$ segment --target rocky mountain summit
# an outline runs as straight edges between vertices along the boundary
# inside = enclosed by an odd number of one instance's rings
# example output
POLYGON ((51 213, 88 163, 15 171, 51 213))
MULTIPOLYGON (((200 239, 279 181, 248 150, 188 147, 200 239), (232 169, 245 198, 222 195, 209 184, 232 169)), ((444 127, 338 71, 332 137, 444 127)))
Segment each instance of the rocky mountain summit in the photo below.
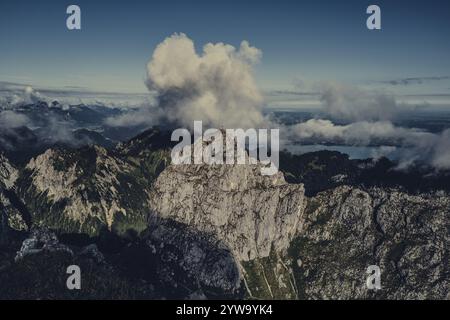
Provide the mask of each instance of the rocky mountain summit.
POLYGON ((4 155, 0 154, 0 185, 2 188, 9 189, 13 187, 18 177, 18 171, 9 161, 4 155))
POLYGON ((272 249, 281 252, 287 249, 300 224, 305 205, 304 190, 302 184, 294 185, 286 183, 282 173, 271 176, 261 176, 259 165, 211 165, 203 164, 201 165, 169 165, 157 178, 150 194, 150 199, 151 206, 157 216, 170 219, 216 235, 228 245, 238 261, 249 261, 257 258, 268 257, 272 249))
POLYGON ((19 176, 19 170, 12 164, 9 161, 4 155, 0 154, 0 208, 3 212, 3 214, 8 211, 8 215, 4 217, 10 227, 17 230, 25 230, 28 228, 29 218, 26 212, 23 211, 23 207, 16 194, 16 183, 19 176))
MULTIPOLYGON (((202 232, 213 235, 223 242, 232 253, 236 264, 238 264, 241 277, 248 294, 253 297, 257 297, 257 293, 251 293, 252 279, 259 283, 268 282, 263 270, 254 270, 246 265, 251 261, 258 261, 273 255, 285 255, 292 239, 301 225, 306 201, 302 184, 287 184, 281 171, 271 176, 261 175, 262 163, 244 165, 240 164, 218 165, 201 164, 197 165, 170 165, 163 170, 154 183, 150 196, 150 205, 155 216, 175 221, 192 227, 202 232)), ((277 297, 284 298, 292 298, 296 297, 295 288, 290 281, 290 268, 284 268, 282 277, 270 286, 288 288, 277 297)), ((277 258, 275 263, 283 265, 283 261, 277 258)))
POLYGON ((102 147, 94 146, 75 150, 49 149, 44 153, 30 160, 23 171, 20 181, 18 181, 20 194, 32 212, 34 224, 47 226, 54 229, 66 232, 80 232, 95 236, 103 226, 116 229, 120 232, 130 227, 121 223, 135 224, 129 228, 134 228, 140 231, 146 227, 138 227, 141 221, 145 226, 145 217, 148 211, 146 206, 147 198, 146 190, 134 173, 135 167, 119 157, 115 156, 102 147))
MULTIPOLYGON (((152 129, 111 149, 90 145, 78 149, 52 148, 33 158, 24 167, 15 167, 4 157, 0 157, 0 198, 1 208, 0 283, 19 295, 28 291, 18 287, 24 273, 48 268, 63 275, 36 293, 43 299, 56 290, 65 299, 68 293, 61 289, 66 264, 80 263, 91 271, 92 287, 81 298, 116 297, 116 285, 120 285, 128 298, 183 298, 350 299, 449 299, 448 241, 450 198, 446 191, 410 193, 398 188, 357 185, 337 176, 349 176, 352 171, 349 162, 341 172, 338 163, 332 161, 332 168, 326 168, 327 162, 317 160, 318 154, 303 159, 301 164, 312 170, 305 172, 298 168, 294 158, 274 176, 261 175, 261 163, 218 165, 170 164, 170 143, 166 143, 167 135, 152 129), (381 270, 381 290, 368 290, 366 286, 368 265, 378 265, 381 270), (320 170, 326 173, 317 189, 324 191, 311 193, 301 182, 302 174, 310 185, 313 178, 311 171, 320 170), (93 287, 103 282, 101 293, 93 287), (329 178, 334 182, 327 187, 325 179, 329 178)), ((40 288, 44 280, 39 273, 26 275, 40 288)))

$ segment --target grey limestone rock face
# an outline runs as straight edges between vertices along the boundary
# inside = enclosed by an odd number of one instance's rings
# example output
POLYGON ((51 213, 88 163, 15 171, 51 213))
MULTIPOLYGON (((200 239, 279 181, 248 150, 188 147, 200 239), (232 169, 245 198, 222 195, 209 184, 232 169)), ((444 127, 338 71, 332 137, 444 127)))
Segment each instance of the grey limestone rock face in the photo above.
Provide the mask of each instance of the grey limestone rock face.
POLYGON ((18 170, 9 162, 7 158, 0 154, 0 187, 4 188, 9 189, 13 188, 16 181, 18 177, 18 170))
POLYGON ((302 185, 293 185, 286 183, 281 173, 271 176, 261 175, 260 165, 170 165, 163 171, 157 179, 150 194, 151 206, 157 216, 170 219, 190 226, 204 232, 213 233, 230 248, 237 261, 247 261, 257 258, 268 257, 272 249, 279 252, 287 249, 301 222, 305 204, 304 189, 302 185))
POLYGON ((11 197, 15 196, 16 188, 16 182, 19 176, 19 170, 4 156, 0 153, 0 206, 6 215, 7 223, 9 227, 15 230, 27 230, 28 227, 21 213, 15 205, 11 201, 11 197))
POLYGON ((147 198, 147 189, 139 183, 139 179, 135 174, 136 168, 124 160, 115 156, 102 147, 95 146, 74 150, 67 150, 49 149, 44 153, 30 160, 23 173, 20 183, 20 193, 33 215, 33 223, 37 225, 44 225, 54 229, 66 232, 78 232, 96 235, 102 227, 122 229, 133 228, 141 231, 146 227, 145 222, 148 211, 146 206, 147 198))
POLYGON ((434 194, 409 195, 400 191, 377 188, 366 190, 344 186, 321 193, 308 201, 303 228, 294 241, 290 250, 293 260, 297 262, 294 267, 300 297, 310 299, 350 299, 373 298, 404 299, 444 299, 449 298, 448 239, 450 203, 449 196, 434 194), (368 290, 366 286, 368 265, 378 265, 381 270, 381 290, 368 290))

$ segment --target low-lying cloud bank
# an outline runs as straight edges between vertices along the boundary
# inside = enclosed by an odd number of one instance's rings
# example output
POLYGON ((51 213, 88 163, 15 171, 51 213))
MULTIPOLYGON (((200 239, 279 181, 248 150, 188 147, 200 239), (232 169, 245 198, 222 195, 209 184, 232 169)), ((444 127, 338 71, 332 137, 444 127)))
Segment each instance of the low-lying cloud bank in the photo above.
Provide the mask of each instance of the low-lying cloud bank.
POLYGON ((0 89, 8 94, 0 96, 1 107, 13 109, 24 105, 36 103, 40 101, 50 102, 49 98, 39 92, 35 90, 30 86, 21 86, 17 84, 13 86, 12 84, 8 84, 0 83, 0 89))
POLYGON ((24 115, 11 110, 6 110, 1 112, 0 113, 0 128, 3 129, 11 129, 23 126, 29 125, 30 121, 28 117, 24 115))
POLYGON ((330 143, 359 146, 378 145, 391 145, 414 146, 418 140, 430 140, 434 135, 423 130, 398 127, 394 125, 389 121, 375 121, 377 122, 361 121, 356 122, 346 125, 335 125, 331 120, 317 119, 311 119, 307 121, 296 125, 291 128, 294 134, 298 139, 303 140, 320 141, 330 143))
POLYGON ((338 144, 356 146, 368 146, 372 145, 383 146, 390 146, 394 148, 386 148, 387 154, 394 151, 396 147, 402 147, 403 151, 399 159, 399 169, 405 169, 414 164, 421 163, 425 163, 430 165, 437 169, 450 169, 450 129, 445 130, 440 134, 435 134, 417 129, 398 127, 387 121, 368 122, 366 121, 356 122, 346 125, 338 125, 329 120, 319 119, 312 119, 305 122, 295 125, 290 128, 293 139, 297 139, 296 141, 310 144, 317 143, 321 143, 338 144))
POLYGON ((446 130, 439 134, 435 134, 419 129, 402 127, 394 125, 392 121, 396 118, 400 111, 405 111, 406 106, 397 104, 394 95, 386 91, 364 89, 359 87, 329 82, 319 82, 311 85, 319 94, 322 103, 321 111, 327 118, 315 118, 295 125, 288 128, 290 140, 300 144, 333 144, 351 146, 384 146, 385 156, 395 152, 399 162, 399 169, 405 169, 416 164, 427 164, 439 170, 445 170, 450 169, 450 130, 446 130))
POLYGON ((144 105, 148 105, 152 98, 148 93, 133 93, 115 92, 93 91, 83 87, 78 87, 64 86, 60 88, 41 88, 37 89, 30 85, 25 84, 0 81, 0 109, 12 109, 40 102, 45 102, 51 107, 59 107, 67 110, 71 105, 80 105, 80 104, 100 106, 114 108, 135 108, 144 105))
POLYGON ((394 96, 388 92, 377 90, 367 90, 354 86, 345 85, 331 82, 317 84, 320 94, 320 99, 323 104, 323 111, 332 117, 350 121, 384 121, 393 119, 399 110, 394 96))
POLYGON ((8 94, 1 97, 0 104, 0 152, 5 151, 14 151, 32 148, 38 148, 42 146, 49 146, 53 144, 63 144, 76 147, 82 145, 93 143, 92 139, 85 134, 77 133, 76 130, 80 129, 77 125, 77 120, 72 119, 68 111, 70 106, 61 104, 35 90, 30 86, 23 86, 17 85, 16 92, 12 94, 7 90, 5 90, 8 94))

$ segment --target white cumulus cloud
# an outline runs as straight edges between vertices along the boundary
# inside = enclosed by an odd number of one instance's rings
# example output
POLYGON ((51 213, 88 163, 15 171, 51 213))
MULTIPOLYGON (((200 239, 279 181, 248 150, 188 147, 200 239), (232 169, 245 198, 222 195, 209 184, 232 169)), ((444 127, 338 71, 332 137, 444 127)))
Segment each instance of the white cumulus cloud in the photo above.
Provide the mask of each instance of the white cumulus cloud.
POLYGON ((204 46, 201 53, 196 53, 193 41, 183 34, 173 34, 157 46, 147 66, 147 85, 149 89, 156 92, 159 106, 168 120, 191 128, 194 120, 202 120, 206 126, 231 128, 246 127, 259 127, 265 122, 261 110, 263 99, 257 87, 253 75, 253 65, 258 62, 261 56, 261 50, 251 46, 244 40, 238 49, 230 45, 222 43, 209 43, 204 46))

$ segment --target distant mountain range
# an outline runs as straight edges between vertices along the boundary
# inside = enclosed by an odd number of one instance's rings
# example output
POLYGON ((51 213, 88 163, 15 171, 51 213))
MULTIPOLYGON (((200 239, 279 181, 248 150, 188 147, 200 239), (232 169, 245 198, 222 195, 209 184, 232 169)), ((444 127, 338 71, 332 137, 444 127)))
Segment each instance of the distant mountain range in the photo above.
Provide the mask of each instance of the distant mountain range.
POLYGON ((145 129, 141 126, 129 127, 111 127, 106 124, 106 119, 123 114, 125 110, 98 105, 77 105, 65 106, 56 101, 49 103, 40 100, 39 102, 10 108, 0 107, 0 117, 4 114, 10 115, 7 119, 12 118, 11 114, 20 119, 19 123, 6 123, 0 127, 0 149, 11 161, 22 164, 26 163, 33 157, 54 146, 67 147, 71 148, 89 145, 97 145, 112 149, 119 141, 128 140, 145 129))

